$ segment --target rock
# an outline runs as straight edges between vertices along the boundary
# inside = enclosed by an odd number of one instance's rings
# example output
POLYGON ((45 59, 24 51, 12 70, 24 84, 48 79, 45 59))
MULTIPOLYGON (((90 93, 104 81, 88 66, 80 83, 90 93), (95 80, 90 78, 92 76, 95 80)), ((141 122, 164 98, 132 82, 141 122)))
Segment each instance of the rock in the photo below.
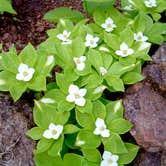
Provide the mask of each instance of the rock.
POLYGON ((156 153, 152 153, 148 152, 142 150, 131 165, 134 166, 166 166, 166 164, 164 160, 166 159, 166 151, 156 153))
POLYGON ((146 78, 145 80, 132 86, 128 88, 125 94, 124 100, 125 114, 125 118, 134 124, 134 126, 130 133, 135 139, 138 144, 139 145, 147 150, 147 151, 154 152, 166 150, 166 43, 162 45, 153 57, 153 61, 148 65, 144 68, 143 73, 146 78))
POLYGON ((26 138, 25 132, 30 128, 33 126, 32 115, 32 110, 30 106, 26 103, 22 101, 20 101, 14 104, 11 98, 7 95, 0 93, 0 165, 9 166, 34 166, 33 155, 33 149, 35 149, 35 141, 32 140, 27 137, 26 138))
POLYGON ((160 46, 160 47, 155 54, 154 56, 153 54, 152 60, 153 58, 153 63, 164 63, 165 62, 166 64, 166 41, 165 44, 164 42, 162 46, 160 46))

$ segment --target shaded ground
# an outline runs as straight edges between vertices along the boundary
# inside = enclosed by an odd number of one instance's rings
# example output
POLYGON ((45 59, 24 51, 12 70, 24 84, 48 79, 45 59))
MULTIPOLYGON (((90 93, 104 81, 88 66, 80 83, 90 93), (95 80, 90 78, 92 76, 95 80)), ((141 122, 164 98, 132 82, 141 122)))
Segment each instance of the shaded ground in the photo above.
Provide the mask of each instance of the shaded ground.
POLYGON ((13 5, 18 14, 14 16, 15 15, 7 14, 7 13, 1 16, 0 17, 0 43, 3 43, 3 46, 4 50, 8 50, 9 46, 12 44, 14 44, 18 51, 22 50, 26 45, 29 41, 30 42, 35 46, 42 42, 43 41, 47 38, 46 30, 51 28, 55 26, 53 23, 48 23, 44 20, 42 18, 45 13, 45 12, 56 7, 65 6, 71 7, 75 9, 83 10, 82 7, 82 1, 80 0, 27 0, 13 0, 13 5))

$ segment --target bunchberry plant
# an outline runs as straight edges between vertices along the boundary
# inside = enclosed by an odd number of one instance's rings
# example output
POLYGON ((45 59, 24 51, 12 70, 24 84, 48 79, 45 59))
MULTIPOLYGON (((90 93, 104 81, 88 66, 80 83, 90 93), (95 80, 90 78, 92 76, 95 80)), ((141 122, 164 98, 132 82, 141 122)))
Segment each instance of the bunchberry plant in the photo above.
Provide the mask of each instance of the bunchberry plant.
POLYGON ((122 7, 125 11, 130 13, 131 14, 136 12, 141 11, 147 14, 151 15, 154 20, 157 21, 161 18, 161 13, 166 10, 166 1, 164 0, 122 0, 122 7))
MULTIPOLYGON (((100 1, 94 1, 86 0, 85 3, 88 11, 92 11, 89 14, 93 13, 94 23, 88 23, 88 19, 84 19, 78 12, 65 8, 56 9, 46 14, 45 19, 57 22, 57 27, 48 31, 48 39, 42 43, 35 50, 30 43, 25 47, 19 55, 13 47, 7 52, 2 52, 0 58, 0 90, 10 92, 15 101, 19 99, 24 92, 31 90, 41 93, 34 103, 33 115, 36 126, 27 132, 27 135, 33 139, 38 141, 36 149, 34 152, 36 165, 39 166, 71 166, 122 166, 131 162, 135 157, 139 148, 131 143, 127 143, 122 140, 121 135, 126 133, 132 128, 132 124, 123 118, 123 106, 121 100, 113 101, 107 100, 105 91, 114 92, 125 92, 125 85, 136 83, 144 78, 141 74, 141 68, 144 62, 151 60, 149 53, 151 43, 160 44, 164 41, 164 36, 163 32, 166 30, 165 23, 155 22, 148 14, 150 14, 157 20, 153 9, 159 13, 159 4, 165 2, 146 1, 141 1, 141 7, 136 5, 138 12, 131 17, 126 12, 122 13, 110 5, 108 9, 99 7, 100 1), (50 71, 55 67, 60 67, 62 71, 51 74, 50 71), (46 77, 51 77, 51 81, 46 84, 46 77), (142 9, 146 7, 148 12, 142 9), (92 9, 92 4, 96 4, 92 9)), ((137 1, 132 0, 130 5, 137 4, 137 1)), ((129 10, 130 6, 126 7, 125 11, 129 10)))

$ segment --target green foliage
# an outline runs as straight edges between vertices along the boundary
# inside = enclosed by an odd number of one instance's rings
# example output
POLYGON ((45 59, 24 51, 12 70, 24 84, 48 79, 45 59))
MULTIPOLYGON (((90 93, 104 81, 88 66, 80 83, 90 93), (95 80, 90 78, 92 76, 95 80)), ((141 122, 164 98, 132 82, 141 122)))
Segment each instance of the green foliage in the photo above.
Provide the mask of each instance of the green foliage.
POLYGON ((59 7, 61 8, 54 9, 50 11, 45 14, 44 19, 45 19, 52 22, 57 22, 61 19, 69 19, 73 21, 73 22, 77 22, 81 20, 82 18, 83 20, 83 16, 82 13, 76 10, 73 10, 69 8, 65 7, 59 7))
MULTIPOLYGON (((36 126, 25 134, 38 142, 35 152, 34 150, 36 166, 54 165, 63 166, 99 166, 102 161, 102 154, 99 150, 103 145, 103 150, 118 156, 117 164, 120 166, 130 163, 135 157, 138 151, 138 147, 130 143, 126 143, 122 140, 120 135, 126 133, 132 128, 132 124, 123 118, 123 105, 121 100, 113 101, 108 101, 105 91, 114 92, 125 92, 125 85, 129 85, 137 82, 143 80, 141 73, 141 67, 145 61, 150 61, 149 51, 151 47, 151 43, 160 44, 164 41, 165 37, 163 32, 166 30, 165 23, 157 22, 158 14, 166 9, 157 5, 156 10, 150 9, 145 9, 141 0, 139 5, 137 0, 132 1, 137 4, 132 12, 121 13, 111 5, 115 2, 106 0, 107 1, 84 0, 84 6, 90 16, 93 13, 94 23, 87 23, 89 19, 84 19, 80 12, 64 7, 50 11, 45 15, 45 19, 49 21, 57 22, 56 28, 48 30, 48 39, 39 45, 36 50, 31 44, 27 45, 18 56, 15 48, 11 47, 8 52, 2 52, 0 56, 0 91, 9 91, 15 101, 19 99, 24 92, 32 90, 38 92, 34 101, 33 115, 36 126), (62 70, 53 74, 49 72, 56 66, 62 70), (51 77, 48 82, 46 85, 46 78, 51 77), (153 20, 148 14, 152 15, 153 20)), ((122 6, 127 2, 123 1, 122 6)), ((165 3, 161 0, 160 3, 165 3)))
POLYGON ((88 14, 88 15, 92 15, 92 14, 97 8, 99 10, 104 8, 105 9, 110 9, 110 8, 113 4, 115 1, 116 0, 85 0, 83 1, 84 5, 84 8, 88 14))
POLYGON ((156 0, 156 3, 152 5, 147 5, 144 0, 132 0, 131 2, 127 0, 122 0, 122 8, 127 10, 127 13, 128 11, 131 15, 135 12, 133 12, 134 10, 139 11, 141 11, 147 14, 150 14, 156 22, 157 21, 161 18, 160 12, 161 13, 166 10, 166 1, 164 0, 156 0), (127 9, 124 7, 129 6, 130 6, 129 10, 127 7, 127 9))
POLYGON ((16 14, 16 12, 13 8, 11 2, 11 0, 1 0, 0 7, 0 12, 7 12, 12 14, 16 14))

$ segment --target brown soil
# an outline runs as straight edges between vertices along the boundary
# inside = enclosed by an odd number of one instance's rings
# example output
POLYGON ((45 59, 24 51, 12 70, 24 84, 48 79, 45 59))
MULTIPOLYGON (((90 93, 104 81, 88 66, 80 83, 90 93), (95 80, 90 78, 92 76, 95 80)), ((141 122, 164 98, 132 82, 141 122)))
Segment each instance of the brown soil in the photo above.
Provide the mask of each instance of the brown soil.
POLYGON ((43 18, 44 15, 47 11, 57 7, 64 6, 70 7, 74 9, 78 9, 83 12, 82 5, 82 1, 80 0, 13 0, 13 6, 15 10, 16 10, 18 14, 17 15, 13 15, 9 14, 6 13, 0 16, 0 43, 3 43, 3 49, 8 51, 9 45, 14 44, 18 51, 22 50, 26 45, 29 41, 30 42, 35 46, 36 46, 47 38, 46 30, 47 30, 55 26, 55 24, 46 22, 43 18))

